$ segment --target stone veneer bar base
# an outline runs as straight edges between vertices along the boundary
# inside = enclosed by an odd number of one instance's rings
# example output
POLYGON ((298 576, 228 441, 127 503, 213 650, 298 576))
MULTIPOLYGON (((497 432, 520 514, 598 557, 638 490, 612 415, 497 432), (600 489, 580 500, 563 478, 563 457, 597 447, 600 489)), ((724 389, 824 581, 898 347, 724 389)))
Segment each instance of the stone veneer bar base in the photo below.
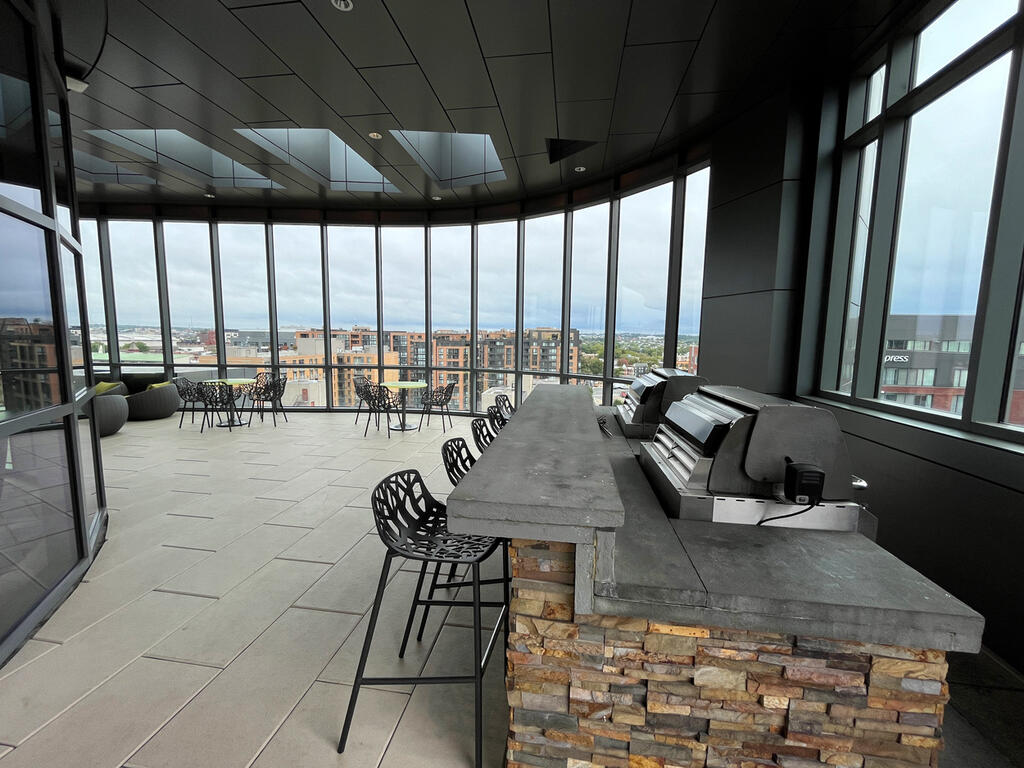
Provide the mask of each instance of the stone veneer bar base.
POLYGON ((824 765, 845 768, 937 768, 944 706, 948 699, 945 652, 859 642, 657 622, 640 618, 574 613, 575 544, 511 540, 513 585, 506 685, 511 714, 507 759, 508 768, 805 768, 824 765))

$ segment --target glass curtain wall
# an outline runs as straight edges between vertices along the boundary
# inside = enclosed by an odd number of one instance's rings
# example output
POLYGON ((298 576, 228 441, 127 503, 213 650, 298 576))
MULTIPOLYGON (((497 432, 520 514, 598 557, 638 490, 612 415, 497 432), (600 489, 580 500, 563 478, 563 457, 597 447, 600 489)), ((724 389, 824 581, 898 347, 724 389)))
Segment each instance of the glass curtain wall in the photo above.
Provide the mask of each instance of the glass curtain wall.
MULTIPOLYGON (((84 282, 86 264, 77 237, 66 128, 67 96, 48 74, 58 66, 37 25, 51 18, 46 0, 31 4, 37 15, 30 20, 21 16, 30 6, 0 1, 0 255, 3 271, 0 281, 0 667, 48 614, 69 594, 85 570, 101 536, 105 516, 97 433, 92 417, 94 392, 90 349, 89 304, 84 282)), ((82 232, 87 247, 96 242, 95 229, 82 232)))
MULTIPOLYGON (((129 365, 140 353, 171 360, 176 374, 199 380, 219 376, 251 378, 261 371, 286 377, 285 405, 290 408, 352 408, 359 405, 356 382, 416 381, 435 388, 452 384, 452 410, 482 412, 500 394, 527 396, 535 384, 545 381, 580 383, 593 388, 596 403, 610 402, 613 376, 621 380, 662 363, 666 318, 666 279, 670 258, 680 259, 681 284, 676 365, 696 368, 710 168, 687 175, 680 252, 670 255, 672 180, 621 199, 519 220, 430 226, 379 226, 161 221, 155 254, 151 247, 153 222, 89 221, 83 223, 85 287, 93 342, 93 355, 106 359, 102 276, 109 268, 123 343, 118 351, 129 365), (614 359, 606 348, 611 215, 616 205, 621 209, 614 359), (143 315, 140 301, 120 301, 125 294, 147 296, 151 315, 166 300, 170 329, 143 315), (110 253, 100 254, 98 231, 105 226, 110 230, 110 253), (170 347, 161 350, 161 335, 170 347)), ((408 408, 419 410, 423 389, 406 393, 408 408)))

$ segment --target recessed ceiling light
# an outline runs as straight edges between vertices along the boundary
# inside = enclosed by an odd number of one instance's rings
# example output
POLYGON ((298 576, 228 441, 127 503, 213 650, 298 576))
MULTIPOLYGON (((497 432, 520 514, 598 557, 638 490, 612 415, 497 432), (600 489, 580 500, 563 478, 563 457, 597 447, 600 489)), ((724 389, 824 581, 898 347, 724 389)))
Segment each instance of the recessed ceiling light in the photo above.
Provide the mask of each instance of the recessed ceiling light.
POLYGON ((368 134, 369 138, 373 139, 374 140, 381 140, 383 137, 381 133, 374 131, 368 134))
POLYGON ((331 0, 332 5, 339 11, 348 12, 354 9, 354 4, 353 0, 331 0))
POLYGON ((585 166, 576 166, 574 169, 575 172, 580 173, 587 171, 585 166))
POLYGON ((434 201, 440 201, 443 199, 442 197, 437 195, 434 195, 430 198, 434 201))
POLYGON ((215 198, 215 194, 211 193, 204 193, 204 197, 212 199, 215 198))

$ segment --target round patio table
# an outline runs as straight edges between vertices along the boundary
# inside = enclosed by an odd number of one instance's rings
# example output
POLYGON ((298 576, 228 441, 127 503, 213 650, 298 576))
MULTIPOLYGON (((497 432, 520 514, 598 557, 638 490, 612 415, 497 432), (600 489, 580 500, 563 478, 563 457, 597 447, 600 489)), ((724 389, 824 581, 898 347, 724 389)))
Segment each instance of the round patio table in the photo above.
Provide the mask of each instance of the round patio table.
MULTIPOLYGON (((231 386, 233 390, 250 385, 255 384, 255 378, 227 378, 208 380, 212 383, 222 383, 231 386)), ((228 415, 229 421, 222 421, 216 425, 217 427, 240 426, 246 425, 238 412, 238 408, 234 406, 234 400, 232 400, 232 410, 228 415)), ((242 393, 243 403, 242 407, 244 410, 244 404, 245 392, 243 389, 242 393)))
POLYGON ((401 417, 399 426, 391 427, 389 423, 389 429, 393 431, 411 431, 417 429, 407 423, 406 415, 407 393, 409 389, 422 389, 427 387, 426 381, 385 381, 382 385, 388 388, 398 390, 399 392, 401 407, 401 417))

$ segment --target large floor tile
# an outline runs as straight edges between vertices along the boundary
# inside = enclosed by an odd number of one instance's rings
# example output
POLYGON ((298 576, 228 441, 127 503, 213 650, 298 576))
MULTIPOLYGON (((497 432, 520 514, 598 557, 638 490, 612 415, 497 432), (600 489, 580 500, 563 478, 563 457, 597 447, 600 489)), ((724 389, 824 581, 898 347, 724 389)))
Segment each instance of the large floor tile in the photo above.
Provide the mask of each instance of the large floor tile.
MULTIPOLYGON (((404 659, 398 655, 417 579, 415 574, 400 572, 386 589, 372 643, 365 674, 369 676, 412 676, 419 675, 429 655, 448 609, 437 607, 431 609, 422 642, 415 641, 422 613, 422 607, 417 614, 404 659)), ((368 615, 363 615, 355 629, 324 670, 319 679, 328 682, 352 684, 363 645, 368 624, 368 615)), ((412 692, 412 685, 398 686, 380 686, 385 690, 412 692)))
POLYGON ((405 694, 368 689, 361 690, 345 754, 338 756, 336 749, 352 689, 348 686, 318 682, 314 684, 260 755, 252 768, 366 768, 377 766, 410 697, 405 694))
MULTIPOLYGON (((381 763, 381 768, 408 768, 411 755, 415 755, 416 764, 452 768, 469 768, 474 765, 474 686, 470 684, 417 686, 381 763)), ((501 766, 504 760, 508 722, 508 710, 505 696, 503 659, 497 655, 492 658, 485 675, 483 708, 484 718, 484 766, 501 766)), ((440 675, 471 674, 473 663, 472 630, 447 626, 443 629, 423 674, 440 675)))
MULTIPOLYGON (((385 552, 384 546, 376 535, 366 535, 335 565, 296 602, 297 606, 322 610, 364 613, 372 603, 379 579, 385 552)), ((390 579, 399 571, 397 564, 392 564, 390 579)))
POLYGON ((335 514, 359 493, 359 488, 341 486, 325 485, 302 500, 294 504, 270 520, 275 524, 314 528, 335 514))
POLYGON ((59 647, 58 643, 46 642, 35 639, 29 639, 17 652, 0 670, 0 680, 22 667, 43 655, 59 647))
POLYGON ((1018 756, 1015 761, 999 751, 952 706, 946 708, 943 719, 943 736, 946 746, 940 755, 939 768, 1018 768, 1024 764, 1024 756, 1018 756))
POLYGON ((377 485, 384 477, 402 468, 401 462, 396 461, 372 459, 363 463, 356 468, 340 477, 336 484, 360 488, 370 488, 377 485))
POLYGON ((209 556, 208 552, 157 546, 146 550, 126 562, 79 586, 36 634, 39 639, 57 642, 63 642, 124 606, 137 599, 179 573, 209 556))
POLYGON ((272 560, 257 572, 200 613, 149 651, 147 655, 153 657, 202 663, 222 667, 226 666, 268 627, 276 621, 297 598, 327 570, 327 566, 314 563, 279 560, 272 560))
POLYGON ((4 768, 108 768, 119 766, 217 674, 217 669, 142 658, 135 661, 88 695, 15 750, 3 763, 4 768))
MULTIPOLYGON (((281 553, 279 557, 335 564, 374 526, 372 515, 366 508, 345 507, 319 525, 290 548, 281 553)), ((342 489, 338 490, 359 490, 357 489, 342 489)))
POLYGON ((234 541, 216 553, 165 583, 162 588, 171 591, 215 597, 220 597, 254 573, 278 554, 292 545, 309 531, 302 529, 278 526, 262 525, 234 541))
POLYGON ((0 742, 17 745, 111 676, 130 663, 143 652, 190 618, 209 603, 208 599, 174 594, 150 593, 74 637, 66 643, 0 681, 0 742))
POLYGON ((323 667, 355 625, 356 618, 346 614, 290 609, 137 753, 129 761, 132 765, 150 768, 247 768, 309 688, 323 667))
POLYGON ((161 545, 178 534, 183 534, 200 529, 210 521, 205 519, 164 514, 156 515, 126 529, 122 529, 121 522, 125 513, 120 512, 108 521, 107 539, 89 570, 87 578, 93 580, 115 568, 121 567, 141 553, 161 545))
POLYGON ((340 484, 346 472, 330 469, 313 468, 286 482, 281 483, 270 489, 264 490, 256 494, 259 498, 264 498, 293 501, 300 501, 307 498, 324 486, 336 482, 340 484))

